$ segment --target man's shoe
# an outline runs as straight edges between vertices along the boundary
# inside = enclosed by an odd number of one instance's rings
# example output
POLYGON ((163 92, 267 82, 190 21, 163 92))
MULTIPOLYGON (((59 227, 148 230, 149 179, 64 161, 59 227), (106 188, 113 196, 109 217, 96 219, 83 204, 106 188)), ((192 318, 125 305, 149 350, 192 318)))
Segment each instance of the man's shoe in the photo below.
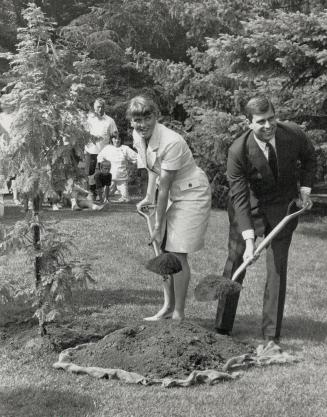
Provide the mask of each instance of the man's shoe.
POLYGON ((216 333, 220 334, 221 335, 231 336, 231 331, 223 329, 220 329, 216 328, 216 333))

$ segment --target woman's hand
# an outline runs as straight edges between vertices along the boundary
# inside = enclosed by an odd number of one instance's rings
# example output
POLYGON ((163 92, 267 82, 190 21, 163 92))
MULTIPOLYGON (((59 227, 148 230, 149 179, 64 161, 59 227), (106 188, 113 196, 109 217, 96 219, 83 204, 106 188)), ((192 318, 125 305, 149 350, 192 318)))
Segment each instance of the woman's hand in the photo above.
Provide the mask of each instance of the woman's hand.
POLYGON ((152 199, 151 199, 147 197, 146 197, 142 200, 136 205, 138 211, 139 209, 139 212, 142 208, 143 207, 151 205, 153 205, 153 203, 152 199))
POLYGON ((153 205, 155 200, 156 182, 157 176, 154 172, 150 171, 148 171, 148 182, 146 195, 143 200, 140 201, 136 206, 137 210, 139 211, 145 206, 153 205))

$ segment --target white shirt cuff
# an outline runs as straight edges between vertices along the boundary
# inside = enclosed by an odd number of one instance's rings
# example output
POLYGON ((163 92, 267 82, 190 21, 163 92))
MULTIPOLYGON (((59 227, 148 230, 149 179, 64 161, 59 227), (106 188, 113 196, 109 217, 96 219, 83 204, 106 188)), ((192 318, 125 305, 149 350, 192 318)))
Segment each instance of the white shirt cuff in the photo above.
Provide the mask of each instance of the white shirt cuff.
POLYGON ((244 240, 250 239, 254 239, 255 235, 254 237, 254 231, 253 229, 249 229, 247 230, 246 230, 242 232, 242 236, 244 240))
POLYGON ((302 192, 302 193, 310 195, 311 193, 311 189, 310 187, 302 186, 300 188, 300 192, 302 192))

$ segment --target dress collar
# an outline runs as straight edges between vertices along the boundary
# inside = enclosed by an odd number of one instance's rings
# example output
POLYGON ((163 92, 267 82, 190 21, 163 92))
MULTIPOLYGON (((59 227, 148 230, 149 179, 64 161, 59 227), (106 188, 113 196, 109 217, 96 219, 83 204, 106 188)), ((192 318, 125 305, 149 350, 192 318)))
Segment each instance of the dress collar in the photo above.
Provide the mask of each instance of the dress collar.
POLYGON ((156 151, 159 147, 160 140, 159 125, 157 121, 154 128, 154 129, 148 144, 148 149, 149 147, 152 151, 156 151))

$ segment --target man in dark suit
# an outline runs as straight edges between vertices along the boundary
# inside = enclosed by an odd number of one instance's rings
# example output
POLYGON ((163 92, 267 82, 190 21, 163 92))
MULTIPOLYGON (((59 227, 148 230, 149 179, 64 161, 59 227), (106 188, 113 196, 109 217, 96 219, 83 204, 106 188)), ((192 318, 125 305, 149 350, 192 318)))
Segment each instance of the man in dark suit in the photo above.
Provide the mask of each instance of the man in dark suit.
MULTIPOLYGON (((281 123, 276 120, 275 110, 270 100, 262 96, 256 96, 247 103, 246 110, 250 129, 233 143, 229 151, 227 165, 227 175, 230 187, 228 212, 230 224, 228 255, 223 274, 229 280, 242 262, 254 256, 256 237, 266 235, 278 224, 287 213, 288 205, 294 198, 298 198, 298 205, 311 208, 310 194, 315 168, 315 155, 313 146, 300 128, 294 123, 281 123)), ((262 329, 264 339, 278 342, 281 330, 286 290, 288 252, 293 232, 297 225, 297 220, 293 219, 272 241, 266 251, 267 278, 264 295, 262 329)), ((219 300, 215 325, 218 333, 230 334, 234 321, 239 297, 239 293, 219 300)), ((242 283, 245 272, 236 279, 242 283)))

